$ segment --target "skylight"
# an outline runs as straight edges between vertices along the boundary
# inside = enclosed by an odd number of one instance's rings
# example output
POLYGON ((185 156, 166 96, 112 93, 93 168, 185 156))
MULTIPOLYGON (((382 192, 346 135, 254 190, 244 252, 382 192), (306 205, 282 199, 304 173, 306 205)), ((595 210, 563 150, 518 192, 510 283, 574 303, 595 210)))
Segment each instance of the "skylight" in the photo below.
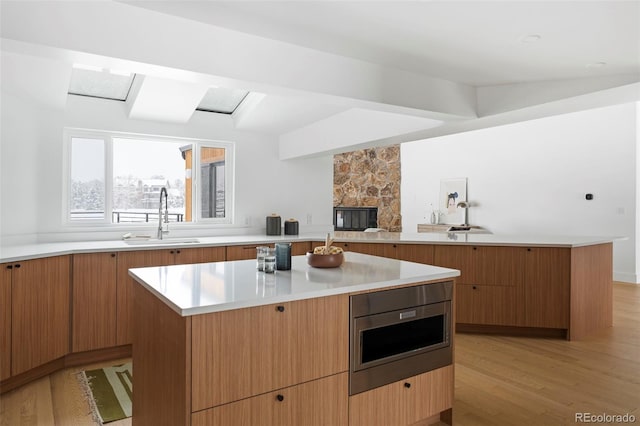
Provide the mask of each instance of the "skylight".
POLYGON ((75 64, 72 71, 68 93, 70 94, 124 101, 126 100, 134 79, 135 75, 124 71, 101 69, 97 67, 75 64))
POLYGON ((249 92, 244 90, 224 88, 220 87, 215 87, 209 89, 196 109, 202 111, 228 114, 232 114, 235 110, 245 98, 249 92))

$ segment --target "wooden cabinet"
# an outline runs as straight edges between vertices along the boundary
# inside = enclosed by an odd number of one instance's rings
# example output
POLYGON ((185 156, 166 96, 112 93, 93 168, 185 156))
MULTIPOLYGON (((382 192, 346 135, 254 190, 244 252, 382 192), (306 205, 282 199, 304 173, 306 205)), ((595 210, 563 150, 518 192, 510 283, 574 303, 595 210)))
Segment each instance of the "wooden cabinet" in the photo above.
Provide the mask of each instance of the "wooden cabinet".
POLYGON ((225 248, 224 246, 220 246, 216 247, 201 247, 181 248, 173 250, 174 252, 174 257, 173 264, 191 264, 223 261, 226 259, 225 248))
POLYGON ((72 318, 72 352, 86 351, 116 346, 116 287, 117 253, 88 253, 73 255, 72 318))
MULTIPOLYGON (((526 306, 525 311, 527 326, 565 329, 569 328, 569 318, 571 275, 571 248, 529 248, 526 252, 526 259, 524 273, 526 278, 525 293, 526 306)), ((597 315, 595 309, 592 314, 597 315)))
POLYGON ((206 247, 204 248, 185 248, 132 251, 120 252, 118 256, 117 277, 117 336, 116 341, 117 345, 131 344, 132 340, 132 327, 131 323, 133 306, 132 299, 132 291, 133 279, 127 274, 130 268, 179 264, 201 263, 226 260, 224 247, 206 247))
POLYGON ((354 395, 349 398, 349 426, 365 426, 412 425, 447 410, 452 407, 454 386, 453 365, 441 368, 380 387, 369 391, 354 395))
POLYGON ((69 309, 70 293, 70 256, 57 256, 48 258, 11 263, 4 266, 11 269, 11 374, 16 375, 66 355, 69 349, 70 313, 69 309))
MULTIPOLYGON (((256 259, 256 247, 261 245, 273 247, 275 243, 266 243, 264 244, 252 244, 248 245, 226 246, 226 260, 230 261, 233 260, 241 260, 256 259)), ((292 242, 291 255, 303 255, 311 250, 311 242, 292 242)))
POLYGON ((505 286, 492 286, 480 285, 458 284, 456 288, 456 322, 466 324, 507 325, 522 325, 521 319, 524 314, 520 311, 522 308, 522 304, 518 297, 518 290, 514 288, 505 286))
POLYGON ((308 252, 312 250, 311 246, 311 242, 293 242, 292 245, 292 250, 291 248, 292 255, 304 255, 308 252))
POLYGON ((519 247, 468 246, 448 246, 444 245, 434 247, 434 265, 453 268, 461 271, 461 275, 456 281, 461 284, 509 286, 517 287, 522 285, 524 277, 523 265, 526 249, 519 247))
POLYGON ((175 250, 141 250, 143 251, 120 252, 118 256, 117 277, 117 334, 116 341, 117 345, 132 344, 133 293, 132 288, 134 281, 128 274, 128 269, 139 267, 168 265, 173 264, 175 254, 175 250))
POLYGON ((517 247, 470 246, 443 246, 434 247, 434 264, 461 270, 461 275, 456 282, 456 323, 466 324, 520 326, 525 325, 524 293, 525 283, 525 272, 523 267, 527 248, 517 247))
POLYGON ((221 426, 232 425, 239 426, 272 425, 276 426, 287 425, 322 426, 348 426, 348 373, 344 372, 339 374, 256 396, 214 408, 197 412, 192 415, 192 426, 221 426))
POLYGON ((248 245, 242 245, 226 246, 226 261, 242 260, 255 259, 257 255, 256 251, 256 247, 260 245, 257 244, 252 244, 248 245))
MULTIPOLYGON (((351 243, 340 242, 332 244, 343 249, 345 252, 349 251, 377 256, 385 256, 385 243, 351 243)), ((324 243, 319 243, 319 245, 324 245, 324 243)))
POLYGON ((349 328, 348 295, 342 295, 235 310, 192 317, 192 409, 197 411, 342 372, 348 370, 348 332, 349 328))
POLYGON ((436 265, 454 268, 462 271, 457 283, 456 323, 467 324, 501 325, 564 329, 569 329, 569 297, 571 266, 571 248, 543 248, 472 246, 436 246, 434 253, 434 261, 436 265))
POLYGON ((12 264, 3 264, 0 268, 0 381, 10 377, 11 373, 11 287, 12 269, 7 268, 12 264))
POLYGON ((397 244, 384 244, 384 256, 390 258, 426 264, 433 264, 434 260, 434 246, 423 244, 397 244))

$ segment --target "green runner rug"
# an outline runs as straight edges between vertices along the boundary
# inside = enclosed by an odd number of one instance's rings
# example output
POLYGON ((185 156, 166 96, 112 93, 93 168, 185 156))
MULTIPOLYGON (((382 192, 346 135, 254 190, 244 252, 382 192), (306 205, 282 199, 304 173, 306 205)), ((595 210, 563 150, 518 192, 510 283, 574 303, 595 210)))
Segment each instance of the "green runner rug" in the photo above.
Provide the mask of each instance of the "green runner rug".
POLYGON ((127 364, 80 372, 80 378, 85 384, 85 390, 96 415, 101 423, 106 423, 130 417, 132 413, 132 363, 125 363, 127 364))

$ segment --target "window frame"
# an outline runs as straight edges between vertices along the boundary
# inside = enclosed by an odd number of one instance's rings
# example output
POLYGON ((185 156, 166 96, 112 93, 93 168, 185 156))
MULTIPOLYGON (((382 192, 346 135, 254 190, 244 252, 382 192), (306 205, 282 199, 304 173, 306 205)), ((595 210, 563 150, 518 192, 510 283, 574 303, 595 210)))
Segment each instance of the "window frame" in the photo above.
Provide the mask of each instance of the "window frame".
POLYGON ((234 225, 234 198, 235 143, 228 141, 120 132, 71 128, 65 128, 63 132, 64 149, 63 162, 63 192, 62 213, 63 225, 69 227, 125 228, 147 226, 151 224, 144 222, 119 223, 113 222, 113 147, 114 139, 126 139, 147 140, 155 142, 170 142, 191 145, 192 149, 191 187, 192 193, 191 207, 193 214, 190 222, 172 222, 171 226, 181 228, 223 225, 234 225), (72 220, 71 215, 72 190, 71 177, 71 166, 72 142, 74 138, 98 139, 104 141, 105 195, 105 213, 103 218, 78 220, 72 220), (223 148, 225 152, 225 218, 210 218, 202 217, 201 210, 201 185, 199 171, 201 166, 200 159, 200 152, 203 147, 214 148, 223 148))

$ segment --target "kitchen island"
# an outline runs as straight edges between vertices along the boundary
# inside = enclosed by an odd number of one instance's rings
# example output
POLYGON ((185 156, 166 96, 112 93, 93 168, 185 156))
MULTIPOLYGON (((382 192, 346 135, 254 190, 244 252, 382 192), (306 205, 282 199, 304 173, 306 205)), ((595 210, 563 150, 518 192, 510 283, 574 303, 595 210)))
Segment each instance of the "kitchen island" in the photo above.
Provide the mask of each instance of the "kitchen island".
MULTIPOLYGON (((5 392, 68 366, 88 364, 131 356, 134 281, 128 274, 129 268, 228 261, 255 258, 255 246, 284 242, 292 243, 292 253, 301 255, 323 242, 326 235, 309 233, 293 236, 242 235, 187 237, 181 235, 163 240, 137 241, 133 244, 120 240, 55 242, 0 246, 0 311, 3 315, 0 330, 0 391, 5 392), (33 338, 44 328, 49 330, 47 339, 33 338)), ((456 331, 557 337, 576 341, 612 326, 613 310, 613 253, 618 237, 516 236, 456 233, 452 234, 335 232, 335 244, 347 251, 450 268, 462 271, 456 282, 456 331)))
MULTIPOLYGON (((350 296, 422 286, 450 285, 460 271, 355 253, 346 253, 344 265, 331 269, 309 268, 304 256, 293 256, 291 270, 268 274, 256 271, 255 261, 251 260, 130 269, 129 273, 135 279, 133 351, 134 374, 133 425, 249 425, 264 424, 319 425, 402 424, 427 423, 441 419, 450 423, 453 398, 453 363, 356 394, 349 392, 350 366, 350 296)), ((453 333, 450 327, 446 332, 447 345, 453 348, 453 333)), ((448 311, 446 324, 451 324, 448 311)))

